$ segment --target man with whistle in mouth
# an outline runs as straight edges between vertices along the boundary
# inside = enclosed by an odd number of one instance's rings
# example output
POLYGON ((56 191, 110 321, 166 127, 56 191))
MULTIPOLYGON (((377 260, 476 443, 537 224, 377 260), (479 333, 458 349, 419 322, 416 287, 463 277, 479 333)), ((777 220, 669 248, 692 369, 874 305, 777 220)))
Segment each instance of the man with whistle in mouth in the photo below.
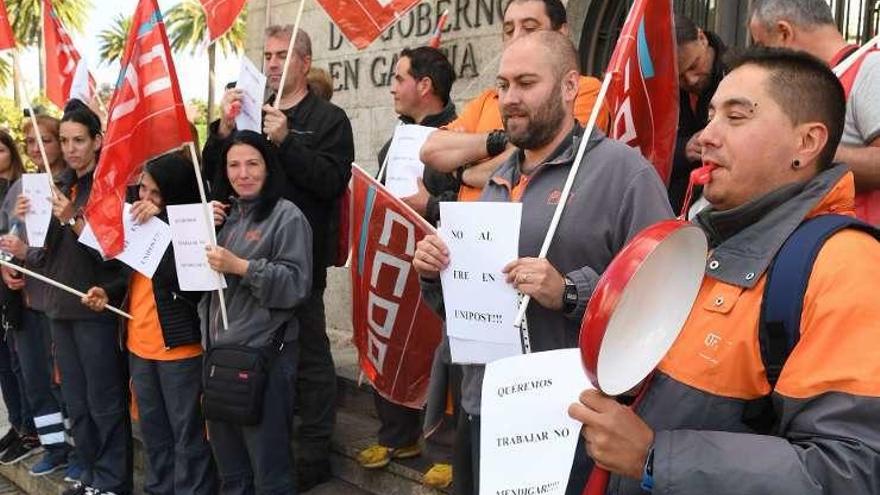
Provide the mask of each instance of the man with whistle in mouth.
POLYGON ((710 104, 708 125, 700 135, 703 161, 715 167, 703 195, 712 204, 693 220, 705 231, 711 248, 701 289, 678 339, 660 364, 635 411, 595 391, 585 391, 568 412, 581 422, 589 456, 613 474, 606 493, 633 495, 649 492, 678 494, 880 494, 876 473, 880 467, 880 364, 875 356, 880 340, 880 311, 875 288, 880 276, 880 247, 870 226, 850 224, 815 241, 815 262, 801 271, 803 285, 788 292, 773 289, 787 277, 776 278, 775 262, 792 260, 800 247, 785 242, 829 221, 853 218, 854 177, 846 167, 832 162, 844 128, 845 100, 843 87, 825 63, 803 52, 761 48, 744 53, 721 83, 710 104), (779 321, 765 319, 765 311, 797 296, 803 295, 802 309, 779 321), (778 354, 780 331, 793 328, 794 339, 778 354))
MULTIPOLYGON (((642 229, 672 215, 664 186, 653 167, 634 149, 608 138, 597 129, 588 138, 573 116, 579 76, 576 49, 565 35, 550 31, 539 31, 510 42, 502 55, 497 81, 501 113, 506 133, 516 150, 491 176, 481 194, 480 201, 522 202, 519 257, 506 265, 507 282, 534 300, 526 312, 532 350, 537 351, 576 347, 579 327, 587 302, 601 274, 625 243, 642 229), (588 139, 584 156, 547 257, 537 258, 581 140, 588 139)), ((463 365, 462 413, 457 439, 454 465, 456 493, 476 494, 478 488, 481 391, 484 365, 463 365)), ((449 264, 449 251, 437 235, 427 236, 417 244, 413 265, 422 278, 424 298, 437 307, 442 296, 438 273, 449 264)), ((567 492, 579 494, 585 481, 586 467, 576 465, 567 492)))

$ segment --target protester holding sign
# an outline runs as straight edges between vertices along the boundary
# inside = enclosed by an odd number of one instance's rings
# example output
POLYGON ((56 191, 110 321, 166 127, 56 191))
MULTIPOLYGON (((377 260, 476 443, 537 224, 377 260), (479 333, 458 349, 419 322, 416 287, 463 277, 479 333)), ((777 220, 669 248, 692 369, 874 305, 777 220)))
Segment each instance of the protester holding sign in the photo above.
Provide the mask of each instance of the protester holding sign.
MULTIPOLYGON (((636 151, 595 131, 589 138, 583 166, 574 180, 569 201, 546 259, 537 257, 554 211, 584 131, 574 118, 573 110, 578 91, 577 53, 566 35, 550 31, 541 31, 510 42, 502 57, 498 77, 499 102, 507 135, 517 150, 490 178, 480 200, 519 202, 523 204, 519 247, 520 257, 506 265, 507 282, 536 301, 526 312, 532 351, 575 347, 584 309, 598 278, 627 240, 648 225, 671 215, 664 187, 653 167, 636 151)), ((459 427, 455 465, 457 493, 476 493, 479 458, 469 454, 479 451, 480 399, 483 366, 465 366, 462 394, 463 415, 459 427)), ((421 275, 426 299, 438 301, 439 272, 448 265, 447 249, 437 236, 428 236, 418 243, 413 265, 421 275)), ((586 478, 583 469, 577 469, 567 493, 580 493, 586 478)))
MULTIPOLYGON (((292 37, 292 26, 270 26, 265 30, 264 65, 269 87, 275 94, 270 97, 270 103, 280 94, 277 107, 264 104, 263 131, 278 154, 283 173, 281 177, 284 198, 294 203, 308 219, 313 233, 313 284, 309 300, 304 302, 300 311, 301 333, 297 391, 300 401, 298 412, 301 421, 297 433, 301 459, 297 464, 299 489, 303 491, 330 478, 329 452, 336 411, 336 374, 326 329, 323 294, 326 287, 326 267, 340 263, 337 259, 340 234, 340 212, 341 200, 351 176, 351 163, 355 159, 351 123, 343 110, 309 91, 307 75, 312 61, 312 41, 305 31, 298 29, 289 61, 287 55, 292 37), (288 75, 280 88, 285 66, 288 75)), ((204 149, 205 173, 209 179, 223 170, 216 170, 222 161, 222 149, 234 129, 234 110, 242 96, 236 89, 226 91, 221 103, 222 117, 210 126, 210 134, 204 149)), ((214 194, 215 199, 225 203, 227 198, 214 194)))
MULTIPOLYGON (((92 488, 96 493, 115 492, 129 492, 131 488, 130 429, 126 404, 125 374, 118 344, 118 320, 108 312, 95 313, 66 292, 52 288, 47 291, 46 313, 49 317, 58 365, 62 378, 62 389, 71 423, 77 456, 84 466, 78 489, 92 488)), ((67 285, 84 289, 91 287, 87 298, 118 304, 125 293, 127 269, 118 261, 104 261, 98 252, 79 243, 78 236, 86 224, 81 212, 91 193, 92 178, 102 141, 100 120, 86 105, 75 99, 67 104, 60 128, 60 139, 63 155, 70 168, 61 175, 61 185, 53 199, 53 215, 44 249, 28 251, 28 263, 43 269, 47 276, 67 285)), ((20 216, 28 209, 28 200, 21 196, 15 211, 20 216)))
MULTIPOLYGON (((31 475, 47 474, 66 467, 65 478, 78 481, 82 468, 75 456, 69 455, 72 450, 66 440, 64 420, 65 409, 60 387, 53 379, 52 372, 55 366, 49 320, 46 314, 49 287, 41 282, 29 280, 10 269, 3 266, 2 271, 4 283, 10 288, 23 291, 22 297, 24 305, 21 319, 22 331, 15 334, 15 345, 19 360, 23 382, 31 412, 38 423, 37 432, 40 442, 46 451, 43 458, 31 468, 31 475)), ((21 181, 13 184, 4 201, 0 215, 0 230, 5 225, 7 234, 0 238, 0 250, 13 255, 17 264, 25 264, 28 249, 26 233, 14 213, 16 201, 22 190, 21 181)), ((59 139, 59 119, 45 115, 37 115, 36 119, 49 164, 49 170, 57 180, 67 168, 62 155, 59 139)), ((31 120, 26 120, 22 126, 27 154, 40 170, 44 170, 43 159, 36 141, 38 137, 31 120)))
MULTIPOLYGON (((427 127, 438 127, 456 119, 455 107, 450 98, 450 91, 455 78, 453 67, 440 50, 428 46, 402 50, 392 79, 391 92, 394 98, 394 107, 403 125, 415 124, 427 127)), ((414 457, 420 454, 419 440, 422 430, 422 415, 420 410, 397 405, 374 393, 375 405, 381 423, 378 433, 378 443, 370 446, 359 453, 358 462, 366 468, 377 468, 386 466, 392 458, 414 457)), ((435 227, 439 219, 439 202, 456 200, 460 181, 455 173, 442 173, 425 167, 423 177, 416 182, 417 193, 401 199, 435 227)), ((445 488, 452 482, 451 465, 448 459, 437 459, 437 463, 422 478, 426 484, 445 488)), ((449 366, 448 347, 442 345, 435 355, 435 360, 446 358, 444 363, 437 363, 434 368, 449 366)), ((443 404, 436 404, 440 411, 432 417, 443 418, 446 407, 446 380, 442 382, 443 404)), ((391 139, 379 150, 378 163, 383 165, 392 143, 391 139)), ((438 425, 432 421, 428 426, 432 434, 438 425)), ((435 372, 446 377, 449 372, 446 368, 435 372)), ((413 159, 418 159, 418 149, 410 150, 413 159)), ((378 177, 384 183, 386 177, 378 177)))
POLYGON ((586 390, 569 412, 583 423, 587 447, 595 462, 613 473, 608 493, 638 495, 649 491, 680 494, 731 493, 816 494, 821 493, 880 493, 875 473, 880 462, 880 362, 875 358, 880 339, 880 307, 876 303, 876 284, 880 274, 880 234, 863 224, 837 231, 822 231, 817 245, 794 243, 790 252, 788 239, 820 224, 813 221, 853 220, 854 174, 832 161, 843 131, 846 110, 843 88, 824 62, 798 51, 759 49, 744 53, 721 83, 709 107, 710 121, 699 137, 704 161, 716 167, 703 193, 711 205, 694 219, 708 237, 710 253, 699 294, 677 340, 658 368, 635 412, 596 392, 586 390), (774 265, 805 258, 812 263, 780 273, 774 265))
POLYGON ((221 493, 296 493, 292 472, 291 444, 296 368, 301 326, 299 305, 307 300, 312 285, 311 230, 303 213, 292 203, 282 198, 284 183, 275 150, 262 135, 248 131, 237 131, 231 138, 224 154, 223 174, 218 174, 214 187, 219 196, 232 198, 227 217, 223 206, 215 202, 215 209, 225 217, 217 237, 218 245, 207 249, 208 262, 213 269, 226 275, 228 286, 224 293, 228 307, 229 328, 224 330, 221 324, 218 293, 214 292, 203 300, 200 308, 203 324, 203 341, 207 350, 205 377, 205 403, 209 434, 222 481, 221 493))
POLYGON ((876 226, 880 225, 880 120, 880 100, 878 90, 880 86, 880 52, 876 48, 863 56, 842 73, 836 68, 859 48, 848 44, 835 23, 830 5, 825 0, 760 0, 752 2, 749 29, 751 36, 757 44, 805 51, 829 64, 834 69, 843 84, 847 100, 847 107, 844 131, 834 161, 845 163, 854 172, 856 183, 856 216, 876 226))
MULTIPOLYGON (((508 138, 503 128, 499 96, 495 87, 484 91, 466 105, 457 119, 446 126, 444 131, 432 133, 422 150, 421 159, 429 166, 443 172, 450 172, 465 166, 462 176, 461 200, 476 200, 491 173, 508 159, 515 147, 508 145, 508 138)), ((520 37, 539 30, 549 30, 569 35, 566 8, 560 0, 514 0, 507 3, 503 15, 503 28, 502 39, 505 45, 520 37)), ((578 81, 578 92, 574 108, 574 115, 582 124, 586 123, 597 97, 600 84, 596 78, 581 76, 578 81)), ((601 129, 605 129, 608 122, 608 112, 603 107, 596 125, 601 129)))
MULTIPOLYGON (((214 466, 207 440, 201 406, 202 356, 200 322, 196 309, 203 292, 184 292, 180 290, 173 258, 173 248, 169 245, 151 280, 139 272, 132 272, 128 293, 128 309, 133 318, 127 322, 126 344, 129 352, 129 369, 148 461, 144 487, 145 493, 170 493, 213 494, 217 491, 214 466)), ((165 205, 199 203, 199 195, 191 163, 172 152, 146 164, 139 183, 139 200, 132 205, 131 214, 136 222, 143 223, 153 217, 165 218, 165 205)), ((91 309, 103 310, 100 300, 91 309)))
MULTIPOLYGON (((31 412, 34 402, 28 398, 29 387, 25 381, 21 358, 18 354, 18 330, 23 329, 22 315, 24 302, 20 290, 24 283, 23 277, 19 274, 10 274, 12 279, 0 289, 0 323, 5 331, 5 344, 0 344, 0 387, 7 410, 10 428, 0 441, 0 450, 4 451, 0 459, 0 464, 11 464, 27 457, 36 452, 39 445, 31 412)), ((13 193, 15 198, 22 189, 18 181, 24 171, 22 160, 13 137, 7 132, 0 130, 0 197, 7 198, 13 193)), ((18 223, 13 224, 4 218, 0 231, 14 235, 22 228, 18 223)), ((0 256, 13 257, 12 251, 3 251, 0 256)))

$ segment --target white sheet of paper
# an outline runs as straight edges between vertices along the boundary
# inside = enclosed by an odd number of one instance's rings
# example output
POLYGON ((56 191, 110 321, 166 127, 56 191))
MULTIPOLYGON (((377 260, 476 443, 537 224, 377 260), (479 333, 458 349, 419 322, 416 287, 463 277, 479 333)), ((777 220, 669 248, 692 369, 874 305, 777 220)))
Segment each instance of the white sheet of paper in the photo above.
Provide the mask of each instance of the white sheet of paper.
POLYGON ((25 216, 25 221, 29 246, 37 248, 43 247, 52 216, 51 192, 49 175, 45 173, 29 173, 22 175, 22 193, 29 199, 30 209, 25 216))
MULTIPOLYGON (((518 203, 486 202, 440 202, 441 224, 439 234, 450 251, 450 264, 441 274, 446 314, 447 332, 449 336, 476 342, 487 342, 520 346, 519 333, 513 323, 517 310, 517 294, 501 271, 506 264, 518 258, 518 246, 522 204, 518 203)), ((470 363, 489 363, 489 355, 483 359, 478 355, 471 357, 470 363)), ((453 352, 453 362, 462 363, 457 357, 453 352)))
MULTIPOLYGON (((212 243, 210 234, 206 225, 206 219, 202 203, 181 205, 168 205, 167 209, 175 258, 175 262, 181 291, 211 291, 226 287, 225 280, 222 275, 210 268, 207 262, 206 247, 212 243)), ((208 218, 213 218, 213 214, 210 210, 210 205, 205 205, 211 214, 208 218)))
POLYGON ((250 130, 258 133, 262 133, 262 108, 265 98, 266 77, 247 57, 243 56, 239 75, 235 88, 243 91, 241 111, 236 117, 236 127, 240 130, 250 130))
MULTIPOLYGON (((171 231, 169 225, 155 217, 142 224, 138 224, 133 221, 130 214, 131 204, 125 203, 123 210, 124 243, 123 250, 116 258, 148 278, 152 278, 171 240, 171 231)), ((100 246, 91 227, 87 224, 80 235, 79 242, 95 249, 103 255, 103 251, 100 246)))
POLYGON ((512 343, 499 343, 462 339, 454 337, 449 337, 450 351, 454 362, 459 363, 475 363, 492 362, 499 359, 520 355, 522 354, 522 346, 520 342, 512 343))
POLYGON ((76 69, 70 90, 69 99, 78 99, 87 104, 92 98, 93 93, 89 81, 89 75, 88 66, 84 58, 77 63, 76 69))
POLYGON ((419 159, 420 151, 429 134, 437 130, 436 128, 417 125, 400 125, 396 127, 388 152, 385 184, 390 192, 399 198, 411 196, 418 192, 417 179, 423 177, 425 165, 419 159))
POLYGON ((567 410, 584 389, 592 388, 585 374, 578 349, 564 349, 523 355, 499 360, 487 365, 482 386, 480 458, 480 494, 564 494, 581 427, 580 423, 568 417, 567 410))

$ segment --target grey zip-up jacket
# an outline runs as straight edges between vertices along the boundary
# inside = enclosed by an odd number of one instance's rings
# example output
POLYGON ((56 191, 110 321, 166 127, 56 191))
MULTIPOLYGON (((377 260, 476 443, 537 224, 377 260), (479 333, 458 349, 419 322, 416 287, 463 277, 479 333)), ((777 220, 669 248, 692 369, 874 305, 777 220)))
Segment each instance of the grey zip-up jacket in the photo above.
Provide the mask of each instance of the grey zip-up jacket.
POLYGON ((294 308, 309 296, 312 283, 312 233, 307 219, 293 203, 280 198, 268 217, 259 223, 254 222, 255 201, 235 199, 228 217, 217 236, 218 244, 250 262, 244 277, 226 274, 227 287, 224 292, 228 315, 229 329, 223 330, 217 291, 213 291, 204 298, 200 306, 203 329, 203 345, 228 344, 261 347, 268 343, 274 331, 282 326, 286 326, 284 342, 297 340, 299 327, 294 308))
MULTIPOLYGON (((571 313, 547 309, 533 301, 527 312, 532 352, 576 347, 582 318, 588 301, 602 272, 629 239, 646 227, 672 216, 664 185, 651 165, 635 150, 619 142, 609 139, 599 131, 593 132, 547 257, 551 264, 577 286, 579 303, 571 313)), ((578 125, 544 164, 533 172, 521 198, 523 204, 519 246, 519 257, 537 257, 579 145, 583 129, 578 125)), ((481 201, 510 201, 511 188, 518 183, 523 155, 521 150, 500 166, 490 178, 481 195, 481 201)), ((480 398, 484 365, 463 365, 462 406, 469 414, 480 414, 480 398)), ((440 282, 422 280, 423 291, 429 304, 439 307, 440 282)))

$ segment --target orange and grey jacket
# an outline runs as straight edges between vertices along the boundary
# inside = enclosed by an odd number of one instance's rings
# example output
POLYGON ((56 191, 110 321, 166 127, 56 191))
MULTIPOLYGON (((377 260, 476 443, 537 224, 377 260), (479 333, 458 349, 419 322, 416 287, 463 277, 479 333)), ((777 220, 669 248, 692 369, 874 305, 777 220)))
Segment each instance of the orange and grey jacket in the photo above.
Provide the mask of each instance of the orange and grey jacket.
MULTIPOLYGON (((637 413, 655 430, 654 494, 694 495, 699 494, 880 494, 880 326, 880 244, 870 234, 847 229, 832 236, 822 247, 808 282, 801 321, 801 338, 787 360, 774 391, 767 382, 758 344, 758 324, 767 268, 785 240, 805 218, 827 213, 853 215, 854 177, 840 165, 819 174, 792 197, 718 245, 709 255, 705 278, 690 315, 676 343, 664 359, 637 413), (748 402, 771 394, 779 422, 770 435, 755 433, 743 421, 743 410, 748 402)), ((613 477, 607 492, 617 494, 643 494, 636 480, 613 477)))

